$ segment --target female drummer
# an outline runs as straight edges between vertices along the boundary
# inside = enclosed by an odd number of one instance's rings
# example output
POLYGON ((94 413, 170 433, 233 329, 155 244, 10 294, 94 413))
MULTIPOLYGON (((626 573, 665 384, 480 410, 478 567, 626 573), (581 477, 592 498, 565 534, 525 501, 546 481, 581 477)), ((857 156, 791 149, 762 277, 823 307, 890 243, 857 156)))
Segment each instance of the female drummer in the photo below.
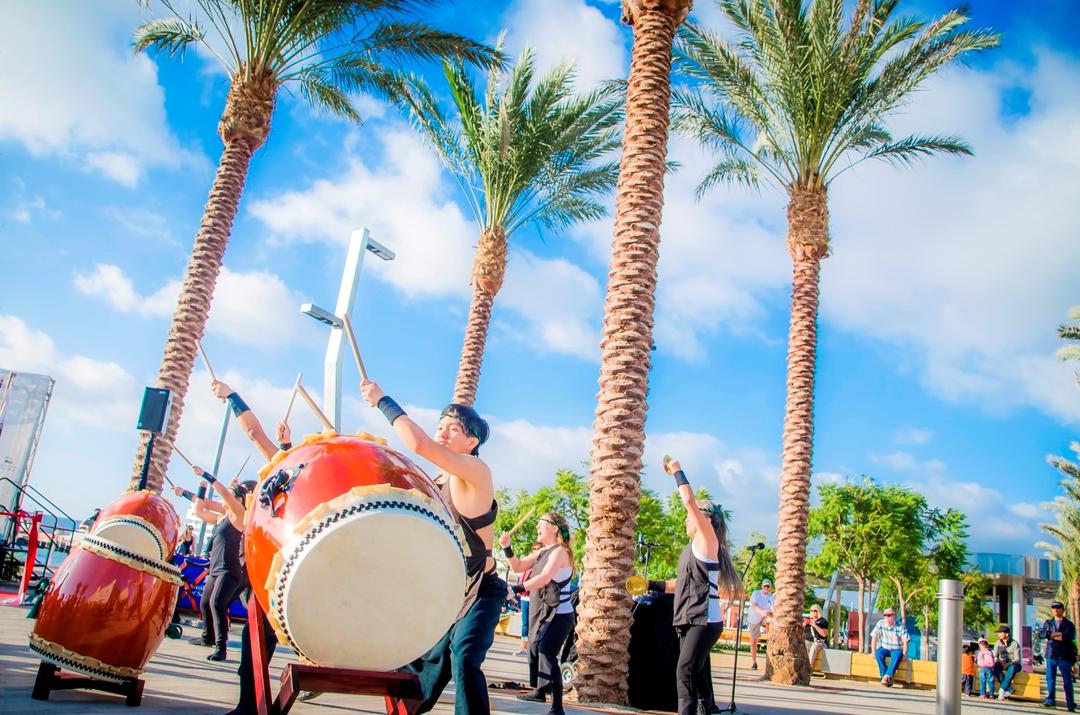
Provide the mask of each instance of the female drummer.
POLYGON ((727 548, 726 526, 722 510, 709 502, 697 500, 678 461, 665 458, 664 469, 674 476, 683 503, 687 510, 686 531, 691 540, 684 550, 679 560, 676 580, 649 581, 649 589, 675 594, 673 623, 679 635, 680 647, 676 673, 679 715, 697 715, 699 704, 708 713, 712 706, 712 690, 710 652, 723 630, 719 591, 735 594, 741 591, 741 582, 727 548))
POLYGON ((245 482, 230 488, 220 483, 213 475, 197 466, 192 469, 197 476, 207 481, 221 495, 224 505, 199 498, 195 500, 195 515, 209 524, 215 524, 208 574, 200 603, 204 625, 201 641, 196 638, 195 643, 216 647, 207 659, 215 661, 225 660, 229 626, 228 612, 230 605, 244 585, 244 574, 241 562, 242 534, 245 515, 244 498, 255 486, 254 482, 245 482))
POLYGON ((364 399, 383 413, 407 448, 442 470, 436 480, 462 528, 471 555, 466 559, 468 590, 461 614, 445 636, 425 655, 409 666, 418 675, 424 700, 417 712, 422 713, 432 709, 452 676, 456 685, 455 714, 460 715, 484 715, 490 712, 486 680, 481 666, 494 639, 494 633, 507 592, 507 584, 497 574, 492 554, 493 526, 498 510, 490 468, 478 456, 478 448, 488 439, 489 427, 472 407, 452 404, 442 411, 433 439, 373 381, 363 380, 361 389, 364 399))
POLYGON ((514 588, 515 592, 530 592, 529 643, 530 684, 535 687, 531 693, 518 696, 521 700, 533 702, 546 702, 546 692, 551 692, 552 702, 548 715, 563 715, 562 698, 562 683, 559 664, 559 654, 573 626, 573 606, 570 601, 570 586, 575 570, 570 531, 565 517, 550 511, 539 518, 537 529, 537 536, 542 548, 524 557, 516 558, 511 547, 509 533, 500 536, 500 543, 511 567, 518 573, 532 567, 533 576, 514 588))

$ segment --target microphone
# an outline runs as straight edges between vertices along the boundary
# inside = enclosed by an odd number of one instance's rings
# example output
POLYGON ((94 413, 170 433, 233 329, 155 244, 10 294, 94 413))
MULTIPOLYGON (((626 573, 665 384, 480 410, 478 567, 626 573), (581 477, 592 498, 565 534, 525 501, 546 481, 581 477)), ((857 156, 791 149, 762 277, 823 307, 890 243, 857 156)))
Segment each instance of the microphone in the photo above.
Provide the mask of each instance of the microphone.
POLYGON ((765 548, 765 544, 763 542, 759 542, 759 543, 749 546, 748 549, 751 552, 763 549, 765 548))

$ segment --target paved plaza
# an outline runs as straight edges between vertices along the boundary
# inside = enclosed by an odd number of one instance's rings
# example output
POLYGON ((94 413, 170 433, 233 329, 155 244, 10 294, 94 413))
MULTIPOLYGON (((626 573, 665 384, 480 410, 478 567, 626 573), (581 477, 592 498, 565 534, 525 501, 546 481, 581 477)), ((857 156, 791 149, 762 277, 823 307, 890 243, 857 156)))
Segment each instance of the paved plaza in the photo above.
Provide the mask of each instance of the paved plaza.
MULTIPOLYGON (((237 695, 236 660, 238 656, 239 630, 233 629, 228 662, 215 663, 204 660, 208 651, 181 640, 166 640, 148 665, 142 706, 137 710, 128 709, 119 696, 87 691, 56 691, 47 703, 30 699, 30 692, 39 662, 25 645, 33 622, 25 618, 26 608, 0 607, 0 713, 6 715, 63 713, 73 715, 87 713, 183 713, 187 715, 222 714, 233 707, 237 695)), ((740 670, 737 687, 738 710, 749 715, 821 714, 832 713, 883 715, 931 714, 935 712, 934 694, 930 691, 889 689, 849 681, 816 679, 810 688, 787 688, 764 683, 757 672, 740 670)), ((490 681, 521 681, 527 678, 526 659, 513 656, 519 641, 498 636, 484 666, 490 681)), ((308 703, 297 703, 292 712, 300 714, 385 713, 380 699, 328 694, 308 703)), ((1001 703, 964 699, 964 713, 1016 713, 1042 710, 1029 703, 1001 703)), ((493 712, 543 715, 548 707, 517 701, 513 696, 491 690, 493 712)), ((723 656, 714 665, 717 699, 721 706, 729 702, 731 657, 723 656)), ((283 665, 296 659, 280 649, 273 662, 272 677, 275 689, 283 665)), ((453 691, 449 688, 434 713, 453 713, 453 691)), ((567 713, 617 712, 568 704, 567 713)), ((195 632, 187 626, 185 638, 195 632)))

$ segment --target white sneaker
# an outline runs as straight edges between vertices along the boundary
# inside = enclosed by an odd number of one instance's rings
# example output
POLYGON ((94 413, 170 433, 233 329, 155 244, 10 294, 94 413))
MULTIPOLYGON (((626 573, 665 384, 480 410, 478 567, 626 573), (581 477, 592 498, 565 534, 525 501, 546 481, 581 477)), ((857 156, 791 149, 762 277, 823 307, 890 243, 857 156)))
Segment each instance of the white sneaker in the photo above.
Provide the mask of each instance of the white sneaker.
POLYGON ((525 656, 528 652, 523 649, 518 649, 520 650, 516 651, 513 655, 517 657, 525 656))

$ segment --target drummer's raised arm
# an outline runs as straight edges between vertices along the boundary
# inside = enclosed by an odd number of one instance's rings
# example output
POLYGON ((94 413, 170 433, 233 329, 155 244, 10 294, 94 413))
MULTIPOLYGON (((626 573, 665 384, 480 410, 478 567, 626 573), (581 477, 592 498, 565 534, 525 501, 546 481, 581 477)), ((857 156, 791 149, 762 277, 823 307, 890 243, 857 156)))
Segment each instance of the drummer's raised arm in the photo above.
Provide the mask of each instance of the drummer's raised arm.
POLYGON ((222 498, 225 508, 224 514, 236 528, 242 530, 246 513, 244 506, 234 494, 231 489, 217 480, 213 475, 198 467, 194 467, 196 474, 201 478, 209 482, 222 498))
MULTIPOLYGON (((478 487, 490 487, 492 478, 490 470, 484 462, 472 454, 456 451, 432 438, 397 405, 395 401, 388 397, 374 381, 364 380, 361 384, 361 390, 365 401, 381 410, 407 448, 431 462, 444 471, 478 487)), ((463 435, 470 450, 474 449, 481 442, 476 436, 463 435)))
POLYGON ((229 403, 241 428, 248 437, 252 441, 267 460, 272 459, 279 449, 268 436, 256 416, 235 390, 228 385, 215 379, 212 383, 212 389, 216 397, 229 403))

